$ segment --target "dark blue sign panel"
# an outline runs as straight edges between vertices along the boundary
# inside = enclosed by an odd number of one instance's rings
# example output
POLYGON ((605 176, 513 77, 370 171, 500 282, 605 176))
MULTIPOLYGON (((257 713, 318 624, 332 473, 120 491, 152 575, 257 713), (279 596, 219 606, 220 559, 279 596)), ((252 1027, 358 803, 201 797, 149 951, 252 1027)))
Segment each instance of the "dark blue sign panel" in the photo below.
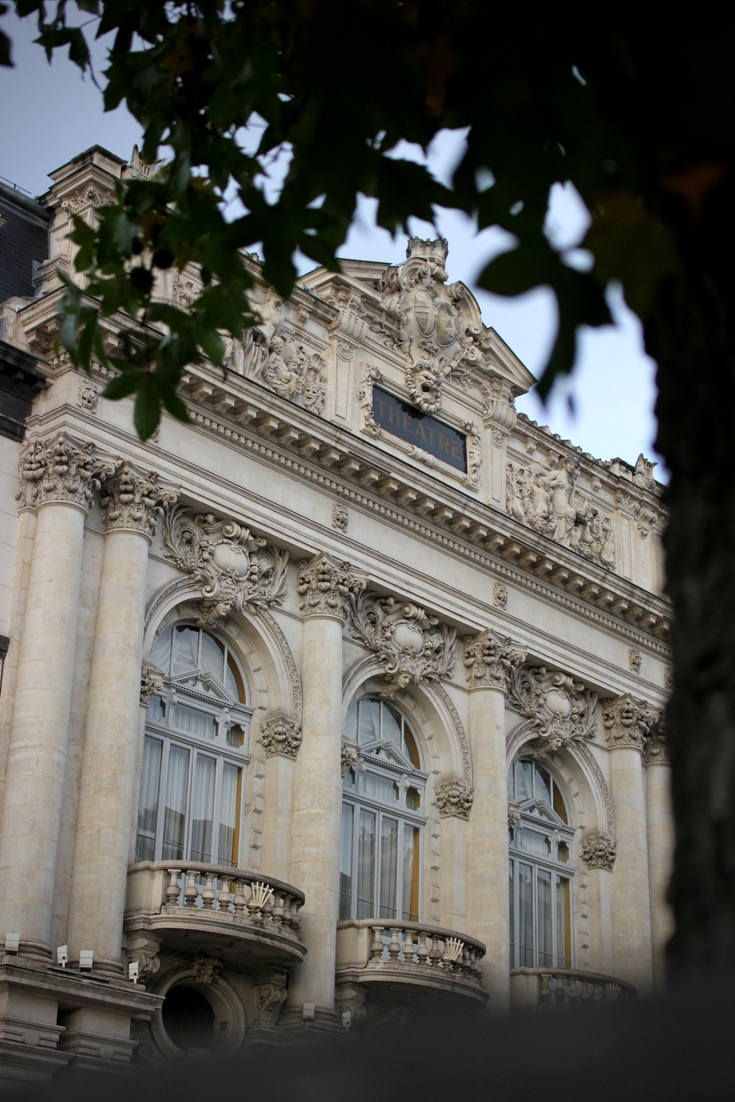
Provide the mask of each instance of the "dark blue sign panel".
POLYGON ((378 387, 373 387, 373 416, 379 426, 400 439, 412 444, 461 471, 467 473, 466 437, 433 417, 418 410, 378 387))

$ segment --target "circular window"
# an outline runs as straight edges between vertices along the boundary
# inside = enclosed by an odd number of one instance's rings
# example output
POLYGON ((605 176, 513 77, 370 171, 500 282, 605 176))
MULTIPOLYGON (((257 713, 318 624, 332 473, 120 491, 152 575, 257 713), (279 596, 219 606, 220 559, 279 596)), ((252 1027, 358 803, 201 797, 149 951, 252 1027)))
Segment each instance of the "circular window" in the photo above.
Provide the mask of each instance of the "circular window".
POLYGON ((172 1042, 184 1051, 195 1049, 212 1049, 214 1037, 215 1014, 211 1005, 201 993, 190 987, 179 985, 169 989, 162 1007, 162 1018, 165 1031, 172 1042))

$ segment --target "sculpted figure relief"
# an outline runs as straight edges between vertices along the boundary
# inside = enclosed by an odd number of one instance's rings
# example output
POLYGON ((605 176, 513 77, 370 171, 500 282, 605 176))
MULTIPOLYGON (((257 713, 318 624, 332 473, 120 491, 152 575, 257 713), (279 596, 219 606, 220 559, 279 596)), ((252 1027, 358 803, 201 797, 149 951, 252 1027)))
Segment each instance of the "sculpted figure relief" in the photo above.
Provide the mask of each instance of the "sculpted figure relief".
POLYGON ((234 522, 220 520, 212 514, 195 515, 183 507, 176 507, 169 512, 164 522, 162 533, 167 555, 182 572, 192 575, 202 588, 200 623, 212 625, 227 617, 234 608, 240 611, 247 605, 254 606, 280 604, 285 593, 288 552, 267 546, 266 540, 252 536, 249 529, 234 522))
POLYGON ((354 636, 367 648, 376 652, 384 668, 383 679, 386 685, 394 689, 402 689, 410 684, 450 677, 454 666, 456 631, 414 604, 398 601, 393 597, 382 598, 362 592, 350 598, 352 632, 354 636))
POLYGON ((643 700, 639 700, 628 694, 624 694, 617 698, 604 703, 603 716, 607 743, 610 748, 620 747, 635 748, 643 751, 649 738, 660 719, 660 712, 643 700))
POLYGON ((526 650, 513 644, 511 639, 492 629, 488 629, 473 636, 463 637, 464 657, 464 664, 467 670, 468 685, 471 689, 478 688, 496 689, 505 693, 509 692, 513 671, 525 660, 526 650))
POLYGON ((534 739, 528 751, 537 757, 548 756, 574 742, 584 742, 594 738, 595 718, 598 695, 564 673, 540 667, 514 669, 512 674, 509 702, 527 721, 521 729, 533 733, 534 739))
POLYGON ((326 375, 324 359, 317 353, 309 354, 302 345, 288 338, 282 321, 276 324, 269 339, 259 328, 250 330, 243 348, 243 358, 245 373, 262 382, 280 396, 291 399, 303 407, 318 413, 322 412, 326 397, 326 375))

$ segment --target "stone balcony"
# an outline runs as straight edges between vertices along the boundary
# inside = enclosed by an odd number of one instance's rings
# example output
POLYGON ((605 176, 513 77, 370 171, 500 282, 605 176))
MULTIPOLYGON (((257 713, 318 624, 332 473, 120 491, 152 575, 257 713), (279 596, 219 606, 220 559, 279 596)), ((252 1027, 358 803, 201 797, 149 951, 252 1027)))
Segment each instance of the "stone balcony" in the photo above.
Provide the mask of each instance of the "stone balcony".
POLYGON ((413 1007, 432 1010, 448 1007, 482 1008, 489 997, 482 984, 481 960, 485 953, 484 944, 459 932, 421 923, 371 919, 340 922, 337 929, 336 1000, 344 1015, 348 1013, 353 1022, 364 1016, 366 999, 371 1006, 409 1004, 413 1007))
POLYGON ((270 964, 288 968, 304 959, 306 948, 299 933, 299 912, 305 897, 298 889, 273 878, 239 869, 198 862, 140 862, 129 868, 124 930, 128 939, 134 941, 143 936, 175 949, 216 956, 226 962, 253 965, 270 964))
POLYGON ((592 1003, 609 1003, 621 1000, 629 1000, 636 997, 636 990, 634 986, 622 980, 606 975, 571 969, 543 968, 516 968, 510 972, 510 1001, 512 1010, 548 1010, 563 1007, 583 1006, 592 1003))

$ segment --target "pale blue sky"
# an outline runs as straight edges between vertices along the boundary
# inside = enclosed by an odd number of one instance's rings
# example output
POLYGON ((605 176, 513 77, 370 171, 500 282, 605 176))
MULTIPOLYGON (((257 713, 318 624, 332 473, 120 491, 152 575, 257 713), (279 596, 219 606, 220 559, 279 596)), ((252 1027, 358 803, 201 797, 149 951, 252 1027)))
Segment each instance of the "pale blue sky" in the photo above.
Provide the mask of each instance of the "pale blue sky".
MULTIPOLYGON (((35 34, 32 22, 8 14, 0 19, 0 25, 14 42, 16 70, 0 69, 0 176, 36 195, 48 189, 48 173, 91 145, 99 144, 126 158, 139 137, 139 127, 124 109, 104 115, 99 90, 60 54, 49 67, 42 50, 31 42, 35 34)), ((571 385, 558 388, 545 410, 533 393, 518 400, 518 408, 601 459, 620 457, 633 464, 640 451, 654 459, 654 365, 643 351, 640 324, 623 303, 620 293, 609 296, 617 325, 585 333, 571 385), (569 411, 567 396, 572 393, 576 412, 569 411)), ((489 230, 478 236, 469 218, 455 211, 439 211, 435 228, 417 221, 411 230, 421 236, 433 236, 437 230, 449 240, 449 279, 465 281, 477 294, 485 323, 494 327, 534 375, 541 371, 555 334, 556 316, 552 293, 543 288, 517 299, 505 299, 477 290, 473 280, 489 257, 506 247, 507 237, 500 231, 489 230)), ((405 257, 406 237, 395 239, 375 226, 372 201, 363 201, 341 254, 348 257, 399 262, 405 257)), ((558 188, 549 215, 548 231, 559 245, 573 246, 584 231, 586 212, 573 190, 558 188)), ((444 177, 461 150, 461 135, 444 134, 429 153, 432 170, 444 177)), ((413 158, 421 152, 409 149, 400 152, 413 158)))

